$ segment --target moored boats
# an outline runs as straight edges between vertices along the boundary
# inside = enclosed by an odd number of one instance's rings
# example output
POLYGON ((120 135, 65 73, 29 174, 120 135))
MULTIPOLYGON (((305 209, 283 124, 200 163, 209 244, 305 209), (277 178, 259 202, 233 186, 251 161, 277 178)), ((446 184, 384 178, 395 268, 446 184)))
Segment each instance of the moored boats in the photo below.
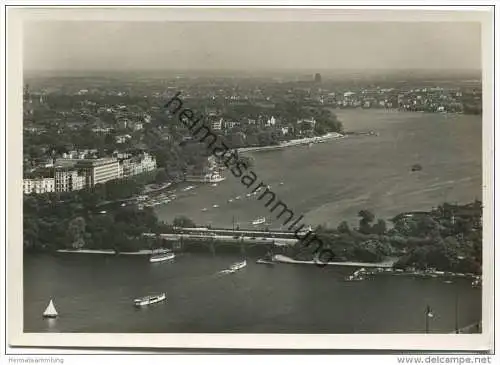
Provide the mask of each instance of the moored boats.
POLYGON ((480 278, 476 278, 472 283, 472 287, 475 288, 480 288, 482 284, 481 281, 481 279, 480 278))
POLYGON ((166 293, 160 293, 162 294, 151 295, 135 299, 133 304, 137 307, 144 306, 160 302, 165 300, 166 298, 166 293))

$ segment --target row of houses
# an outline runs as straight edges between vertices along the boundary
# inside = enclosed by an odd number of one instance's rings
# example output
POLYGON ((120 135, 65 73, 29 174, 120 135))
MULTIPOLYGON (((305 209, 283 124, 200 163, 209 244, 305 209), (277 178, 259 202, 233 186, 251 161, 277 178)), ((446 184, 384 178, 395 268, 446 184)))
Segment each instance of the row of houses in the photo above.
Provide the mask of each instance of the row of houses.
MULTIPOLYGON (((216 131, 220 130, 229 129, 242 126, 242 124, 249 125, 255 125, 263 127, 276 127, 280 126, 287 129, 282 133, 286 134, 288 131, 288 125, 285 125, 278 120, 273 116, 269 117, 271 118, 266 118, 259 120, 248 118, 243 122, 232 120, 228 120, 222 117, 213 118, 209 118, 211 129, 216 131)), ((304 119, 298 119, 296 122, 297 126, 303 123, 309 123, 313 129, 317 121, 313 118, 306 118, 304 119)))
POLYGON ((156 159, 147 153, 143 153, 135 156, 129 155, 120 155, 116 157, 92 159, 60 159, 55 162, 53 166, 47 168, 42 171, 39 176, 32 178, 25 178, 23 181, 23 190, 24 194, 39 194, 53 192, 70 192, 93 187, 98 184, 102 184, 112 180, 127 178, 136 175, 155 170, 157 168, 156 159))

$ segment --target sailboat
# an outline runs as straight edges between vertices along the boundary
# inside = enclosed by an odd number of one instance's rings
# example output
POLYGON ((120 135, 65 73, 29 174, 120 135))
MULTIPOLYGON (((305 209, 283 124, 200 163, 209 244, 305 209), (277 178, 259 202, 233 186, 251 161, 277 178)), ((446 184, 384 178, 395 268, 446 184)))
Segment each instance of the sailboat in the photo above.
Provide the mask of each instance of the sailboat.
POLYGON ((46 309, 43 313, 43 317, 46 318, 55 318, 59 315, 58 314, 53 303, 53 300, 51 299, 46 309))

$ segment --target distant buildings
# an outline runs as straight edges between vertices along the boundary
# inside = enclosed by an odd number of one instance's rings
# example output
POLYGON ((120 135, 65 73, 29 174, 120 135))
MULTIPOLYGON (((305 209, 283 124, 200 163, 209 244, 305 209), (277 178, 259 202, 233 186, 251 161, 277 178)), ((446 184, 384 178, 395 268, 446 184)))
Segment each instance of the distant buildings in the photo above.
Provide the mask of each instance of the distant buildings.
POLYGON ((321 75, 320 73, 316 73, 314 77, 314 82, 319 83, 321 83, 322 79, 321 75))

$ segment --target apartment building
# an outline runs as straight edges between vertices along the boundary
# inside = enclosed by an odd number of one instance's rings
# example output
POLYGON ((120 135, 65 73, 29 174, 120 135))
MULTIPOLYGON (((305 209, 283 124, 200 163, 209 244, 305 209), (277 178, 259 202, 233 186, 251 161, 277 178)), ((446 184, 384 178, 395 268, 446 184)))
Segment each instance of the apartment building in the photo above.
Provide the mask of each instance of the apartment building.
POLYGON ((151 155, 147 153, 140 154, 142 155, 127 158, 122 160, 120 164, 120 168, 121 176, 124 178, 155 170, 157 167, 156 159, 151 155))
POLYGON ((55 178, 55 192, 66 192, 79 190, 84 189, 86 181, 85 176, 79 175, 77 170, 69 168, 59 167, 59 166, 55 168, 54 176, 55 178))
POLYGON ((112 158, 103 158, 99 159, 89 159, 81 160, 76 163, 75 168, 81 171, 83 176, 85 176, 85 181, 87 186, 92 187, 98 184, 102 184, 108 181, 113 180, 119 178, 119 160, 112 158))
POLYGON ((52 192, 55 192, 55 178, 38 178, 36 179, 23 179, 23 193, 26 194, 33 194, 31 193, 40 194, 52 192))

